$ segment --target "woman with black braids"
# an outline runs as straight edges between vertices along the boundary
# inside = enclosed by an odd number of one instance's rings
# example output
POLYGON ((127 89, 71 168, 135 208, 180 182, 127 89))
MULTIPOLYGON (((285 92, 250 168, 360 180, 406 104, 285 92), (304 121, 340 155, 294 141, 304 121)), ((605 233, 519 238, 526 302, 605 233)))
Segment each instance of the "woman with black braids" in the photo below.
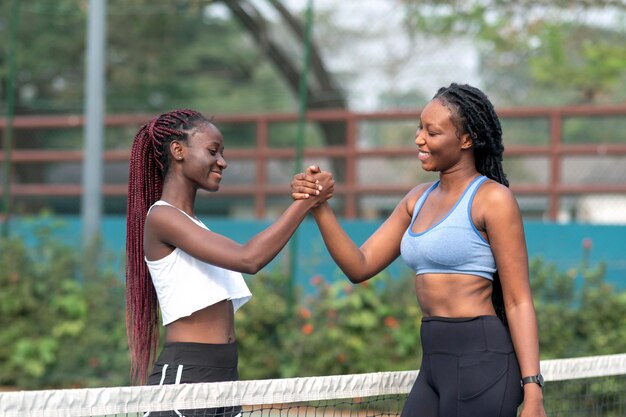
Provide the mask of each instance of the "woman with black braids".
MULTIPOLYGON (((145 383, 159 340, 158 306, 166 329, 164 347, 147 380, 149 385, 237 380, 237 347, 234 329, 234 312, 251 298, 241 273, 254 274, 272 260, 284 246, 311 208, 331 197, 334 183, 331 175, 320 175, 311 188, 312 198, 292 203, 274 223, 242 245, 209 230, 194 214, 194 204, 198 190, 217 192, 227 163, 224 157, 224 140, 218 128, 199 113, 191 110, 177 110, 158 116, 140 128, 133 142, 130 159, 127 216, 127 328, 131 359, 131 375, 136 382, 145 383)), ((210 414, 221 413, 222 417, 238 414, 239 408, 228 410, 212 410, 210 414)), ((182 415, 178 410, 167 413, 146 413, 153 416, 182 415)), ((183 411, 185 416, 196 415, 191 411, 183 411)))
MULTIPOLYGON (((415 141, 423 170, 439 172, 439 181, 416 186, 400 202, 389 217, 361 247, 357 247, 342 229, 328 204, 322 204, 312 211, 330 254, 353 283, 363 282, 376 275, 400 255, 415 272, 415 290, 422 313, 421 338, 423 356, 419 374, 403 410, 402 417, 493 417, 516 416, 518 406, 523 402, 521 417, 544 417, 536 317, 530 291, 527 253, 521 215, 501 165, 503 150, 501 125, 489 99, 479 89, 466 85, 453 84, 439 90, 421 113, 415 141)), ((307 174, 297 174, 292 182, 293 199, 303 199, 316 173, 309 168, 307 174)))

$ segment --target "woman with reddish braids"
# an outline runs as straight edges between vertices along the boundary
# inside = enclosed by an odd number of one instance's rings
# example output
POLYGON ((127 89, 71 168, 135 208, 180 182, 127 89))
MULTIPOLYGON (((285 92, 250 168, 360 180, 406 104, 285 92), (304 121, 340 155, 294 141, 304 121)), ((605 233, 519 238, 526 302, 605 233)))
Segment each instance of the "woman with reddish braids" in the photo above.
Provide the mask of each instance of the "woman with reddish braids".
MULTIPOLYGON (((127 329, 131 359, 131 377, 136 381, 150 385, 237 380, 237 345, 234 328, 234 312, 252 297, 240 273, 254 274, 272 260, 284 246, 312 207, 332 197, 334 182, 330 174, 319 176, 308 190, 312 197, 293 202, 276 221, 243 245, 210 230, 194 215, 194 204, 198 190, 217 192, 227 164, 224 155, 224 140, 218 128, 198 112, 190 110, 176 110, 159 116, 142 126, 134 138, 130 156, 127 219, 126 271, 127 293, 127 329), (158 307, 166 330, 164 346, 149 375, 159 341, 158 307)), ((241 411, 236 407, 228 410, 195 410, 208 415, 220 413, 227 417, 241 411)), ((179 411, 149 414, 153 416, 182 415, 179 411)), ((190 410, 185 416, 196 415, 190 410)))
MULTIPOLYGON (((438 181, 415 186, 399 203, 389 217, 359 248, 342 229, 328 204, 322 204, 312 211, 330 254, 351 281, 357 283, 370 279, 400 256, 415 273, 414 288, 423 317, 421 325, 422 363, 417 379, 404 406, 402 417, 515 417, 523 400, 520 417, 545 417, 542 398, 543 379, 540 373, 537 321, 530 290, 528 260, 521 214, 502 167, 503 146, 501 125, 491 102, 483 92, 469 85, 452 84, 440 89, 422 111, 415 137, 418 158, 423 170, 439 173, 438 181)), ((297 174, 292 183, 293 198, 305 198, 309 179, 316 171, 311 169, 305 174, 297 174)))

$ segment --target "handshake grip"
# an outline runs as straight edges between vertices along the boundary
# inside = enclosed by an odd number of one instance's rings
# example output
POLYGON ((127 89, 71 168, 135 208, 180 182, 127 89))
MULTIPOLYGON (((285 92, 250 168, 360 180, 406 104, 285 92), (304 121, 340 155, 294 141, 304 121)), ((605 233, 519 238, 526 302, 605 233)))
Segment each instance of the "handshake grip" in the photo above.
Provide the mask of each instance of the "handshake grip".
POLYGON ((316 165, 310 165, 303 173, 299 173, 294 176, 291 182, 292 199, 297 200, 304 200, 312 198, 316 200, 314 207, 321 205, 333 196, 335 182, 331 172, 323 171, 316 165))

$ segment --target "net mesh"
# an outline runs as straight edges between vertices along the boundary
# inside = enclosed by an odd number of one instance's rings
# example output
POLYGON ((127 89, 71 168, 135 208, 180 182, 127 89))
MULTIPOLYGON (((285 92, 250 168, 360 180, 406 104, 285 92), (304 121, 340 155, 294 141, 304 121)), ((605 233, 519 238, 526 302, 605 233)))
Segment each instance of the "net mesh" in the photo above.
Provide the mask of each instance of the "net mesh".
MULTIPOLYGON (((401 371, 363 374, 248 381, 151 386, 9 392, 0 393, 0 415, 8 417, 43 417, 150 416, 200 416, 235 417, 241 413, 243 417, 272 416, 291 417, 396 416, 400 414, 407 395, 419 371, 401 371)), ((544 399, 548 416, 626 416, 626 354, 542 361, 541 367, 547 383, 544 389, 544 399)))

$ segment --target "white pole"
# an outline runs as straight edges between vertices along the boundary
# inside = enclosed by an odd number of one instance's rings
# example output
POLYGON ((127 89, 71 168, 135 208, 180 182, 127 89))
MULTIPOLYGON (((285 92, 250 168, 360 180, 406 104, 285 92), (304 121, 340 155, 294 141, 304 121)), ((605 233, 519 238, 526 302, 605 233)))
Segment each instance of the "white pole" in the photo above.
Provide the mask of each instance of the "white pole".
POLYGON ((100 232, 102 206, 103 148, 105 101, 104 93, 105 89, 105 79, 104 75, 105 63, 106 23, 106 0, 89 0, 87 35, 87 40, 85 86, 85 107, 84 152, 82 172, 82 214, 83 248, 91 245, 100 232))

